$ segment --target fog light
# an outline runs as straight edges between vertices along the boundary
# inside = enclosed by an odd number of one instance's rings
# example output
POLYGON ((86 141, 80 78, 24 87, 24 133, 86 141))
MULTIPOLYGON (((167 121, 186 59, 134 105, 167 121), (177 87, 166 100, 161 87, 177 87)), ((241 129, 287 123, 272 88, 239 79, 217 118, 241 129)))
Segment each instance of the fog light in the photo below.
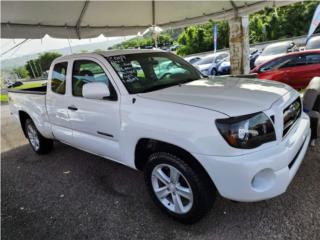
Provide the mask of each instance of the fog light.
POLYGON ((266 169, 262 170, 255 175, 252 180, 251 183, 252 186, 255 190, 260 192, 265 191, 271 188, 275 181, 275 175, 273 170, 271 169, 266 169))

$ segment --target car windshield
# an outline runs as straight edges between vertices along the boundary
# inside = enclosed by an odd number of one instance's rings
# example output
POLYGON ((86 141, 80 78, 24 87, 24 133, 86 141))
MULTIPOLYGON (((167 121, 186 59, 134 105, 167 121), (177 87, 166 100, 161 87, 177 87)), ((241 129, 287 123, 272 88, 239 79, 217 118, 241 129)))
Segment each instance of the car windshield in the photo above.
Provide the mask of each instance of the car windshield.
POLYGON ((211 56, 207 56, 203 58, 199 61, 198 60, 197 65, 201 65, 213 63, 214 59, 214 57, 212 54, 211 56))
POLYGON ((310 39, 307 44, 306 47, 306 49, 320 49, 320 37, 317 38, 311 39, 310 39))
POLYGON ((282 44, 280 45, 271 45, 265 48, 261 55, 261 56, 272 55, 280 54, 285 53, 287 52, 289 45, 287 44, 282 44))
POLYGON ((182 59, 171 53, 157 52, 151 52, 147 53, 142 53, 111 56, 106 58, 114 69, 130 94, 134 94, 148 92, 162 89, 168 87, 196 80, 201 78, 200 74, 191 64, 187 63, 182 59))

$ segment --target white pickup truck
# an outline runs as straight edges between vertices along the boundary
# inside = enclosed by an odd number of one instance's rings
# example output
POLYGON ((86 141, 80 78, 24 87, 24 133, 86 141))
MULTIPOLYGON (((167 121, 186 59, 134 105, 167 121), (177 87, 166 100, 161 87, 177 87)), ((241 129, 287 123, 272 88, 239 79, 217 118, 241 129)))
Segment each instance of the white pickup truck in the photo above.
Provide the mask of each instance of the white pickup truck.
POLYGON ((144 172, 147 188, 156 204, 169 215, 182 222, 191 223, 201 218, 210 209, 217 191, 223 197, 237 201, 251 202, 271 198, 284 193, 297 171, 307 150, 310 138, 310 125, 308 116, 303 112, 299 93, 286 85, 277 82, 231 77, 205 78, 190 64, 173 54, 154 50, 119 50, 106 52, 74 55, 58 58, 52 63, 46 88, 8 92, 11 110, 18 120, 34 151, 40 154, 48 153, 52 148, 54 139, 80 149, 126 165, 144 172))

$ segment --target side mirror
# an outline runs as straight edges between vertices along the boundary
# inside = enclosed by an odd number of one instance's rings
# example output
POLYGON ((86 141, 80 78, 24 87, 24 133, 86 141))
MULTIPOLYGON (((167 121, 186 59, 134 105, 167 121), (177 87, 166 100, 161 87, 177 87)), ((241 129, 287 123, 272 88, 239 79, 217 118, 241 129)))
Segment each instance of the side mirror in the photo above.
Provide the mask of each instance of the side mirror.
POLYGON ((87 83, 83 85, 82 92, 82 94, 84 98, 93 99, 100 99, 100 100, 110 96, 110 92, 108 87, 105 83, 99 82, 90 82, 92 83, 87 83))

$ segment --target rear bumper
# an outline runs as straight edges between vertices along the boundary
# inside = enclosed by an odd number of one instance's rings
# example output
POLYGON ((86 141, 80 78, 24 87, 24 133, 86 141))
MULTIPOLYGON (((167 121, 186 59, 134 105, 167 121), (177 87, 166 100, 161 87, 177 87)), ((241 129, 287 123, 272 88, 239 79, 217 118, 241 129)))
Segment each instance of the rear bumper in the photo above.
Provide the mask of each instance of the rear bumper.
POLYGON ((277 196, 285 192, 296 173, 306 153, 309 143, 311 134, 309 117, 303 113, 301 118, 296 122, 295 126, 291 129, 289 134, 278 144, 273 147, 253 153, 244 155, 230 157, 214 156, 195 154, 194 155, 205 168, 215 184, 219 192, 223 197, 234 200, 247 202, 256 201, 267 199, 277 196))

